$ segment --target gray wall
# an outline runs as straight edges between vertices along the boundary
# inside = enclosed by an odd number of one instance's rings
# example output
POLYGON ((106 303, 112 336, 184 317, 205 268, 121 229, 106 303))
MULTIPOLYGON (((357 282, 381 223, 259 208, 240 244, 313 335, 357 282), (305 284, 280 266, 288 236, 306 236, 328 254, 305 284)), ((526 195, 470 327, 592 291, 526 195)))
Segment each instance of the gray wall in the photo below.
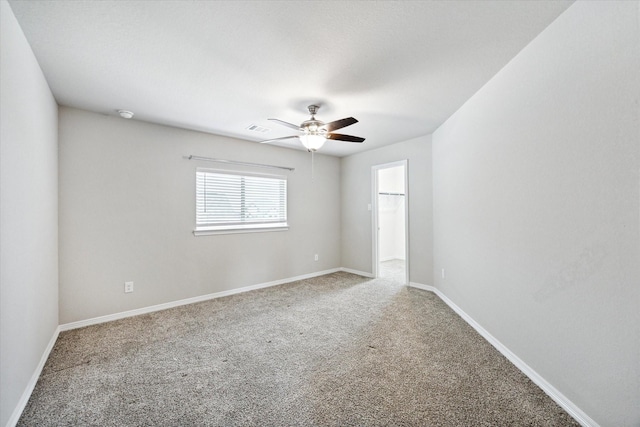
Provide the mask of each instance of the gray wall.
POLYGON ((342 218, 342 266, 367 273, 372 273, 372 214, 367 205, 372 203, 371 166, 408 159, 409 224, 410 268, 410 281, 431 286, 433 277, 432 222, 432 185, 431 136, 422 137, 342 158, 342 196, 341 200, 342 218))
MULTIPOLYGON (((61 324, 207 294, 340 267, 340 162, 338 158, 315 155, 315 176, 311 176, 311 157, 309 153, 223 137, 61 107, 59 123, 60 155, 60 320, 61 324), (288 214, 290 227, 289 231, 218 235, 194 237, 192 233, 195 223, 195 168, 200 167, 225 168, 218 164, 184 160, 182 156, 191 154, 202 156, 295 167, 295 172, 284 172, 288 177, 288 214), (135 292, 126 295, 122 289, 124 281, 134 281, 135 292), (320 261, 313 261, 317 252, 320 261)), ((269 170, 253 168, 257 172, 280 173, 269 170)))
POLYGON ((57 106, 36 60, 7 2, 2 0, 0 6, 0 230, 0 424, 6 425, 58 326, 58 264, 57 143, 57 106))
POLYGON ((469 315, 602 426, 640 426, 640 256, 639 199, 640 135, 638 103, 640 96, 638 2, 576 2, 433 134, 435 285, 469 315), (446 268, 446 280, 441 278, 440 269, 446 268))

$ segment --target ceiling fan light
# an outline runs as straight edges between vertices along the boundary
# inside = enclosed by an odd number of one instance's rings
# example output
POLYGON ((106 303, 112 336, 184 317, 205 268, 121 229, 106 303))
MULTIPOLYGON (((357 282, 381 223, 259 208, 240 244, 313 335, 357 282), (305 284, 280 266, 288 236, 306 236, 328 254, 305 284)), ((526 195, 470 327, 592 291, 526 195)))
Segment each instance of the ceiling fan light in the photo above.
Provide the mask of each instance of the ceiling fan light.
POLYGON ((304 147, 309 151, 316 151, 322 147, 327 139, 323 135, 311 134, 300 135, 300 139, 304 147))

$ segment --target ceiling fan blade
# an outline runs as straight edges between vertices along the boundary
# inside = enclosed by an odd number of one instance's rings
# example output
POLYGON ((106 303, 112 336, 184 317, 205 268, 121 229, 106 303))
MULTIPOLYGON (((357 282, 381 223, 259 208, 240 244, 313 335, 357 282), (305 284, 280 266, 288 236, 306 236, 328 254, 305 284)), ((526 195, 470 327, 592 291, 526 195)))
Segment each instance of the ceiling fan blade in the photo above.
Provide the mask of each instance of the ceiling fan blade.
POLYGON ((300 130, 302 129, 297 125, 277 119, 271 118, 268 119, 268 120, 276 122, 282 125, 293 129, 300 130))
POLYGON ((355 136, 340 134, 329 133, 326 135, 327 139, 343 141, 361 143, 365 141, 365 138, 355 136))
POLYGON ((279 141, 283 141, 289 139, 299 139, 297 135, 296 137, 295 135, 293 136, 289 136, 271 139, 260 141, 258 142, 261 143, 269 143, 279 141))
POLYGON ((339 120, 335 121, 325 124, 325 128, 326 128, 328 132, 330 132, 349 126, 358 122, 359 121, 352 117, 348 117, 350 118, 346 118, 339 120))

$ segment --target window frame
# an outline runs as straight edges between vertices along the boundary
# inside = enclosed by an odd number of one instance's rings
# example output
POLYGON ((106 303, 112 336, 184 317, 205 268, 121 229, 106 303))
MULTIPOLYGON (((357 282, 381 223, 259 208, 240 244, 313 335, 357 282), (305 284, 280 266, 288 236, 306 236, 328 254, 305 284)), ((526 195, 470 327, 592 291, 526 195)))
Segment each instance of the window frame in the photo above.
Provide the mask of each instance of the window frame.
POLYGON ((288 177, 284 175, 280 175, 263 173, 258 173, 209 168, 197 167, 195 177, 195 226, 193 232, 194 236, 199 236, 223 234, 249 233, 279 231, 285 231, 289 229, 288 218, 288 177), (246 223, 230 222, 226 224, 214 225, 198 224, 198 199, 199 195, 198 178, 198 173, 206 173, 244 177, 257 178, 275 179, 283 181, 285 194, 284 201, 284 211, 285 221, 269 222, 260 222, 246 223))

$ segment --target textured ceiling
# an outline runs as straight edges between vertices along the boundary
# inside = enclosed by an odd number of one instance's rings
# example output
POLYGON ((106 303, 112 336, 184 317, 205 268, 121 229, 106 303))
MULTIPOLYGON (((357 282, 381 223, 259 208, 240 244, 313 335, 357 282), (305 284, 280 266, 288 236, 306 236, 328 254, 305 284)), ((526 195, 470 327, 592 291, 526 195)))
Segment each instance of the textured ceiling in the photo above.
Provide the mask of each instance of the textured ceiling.
MULTIPOLYGON (((367 138, 364 144, 328 141, 322 153, 342 156, 431 133, 570 5, 572 1, 489 1, 369 2, 299 1, 9 1, 59 104, 112 115, 120 108, 135 112, 135 119, 256 141, 290 135, 296 132, 266 120, 273 117, 298 124, 308 118, 307 105, 320 102, 318 118, 326 122, 353 115, 361 122, 339 131, 367 138), (269 132, 261 134, 246 130, 252 123, 269 128, 269 132)), ((302 149, 300 143, 294 140, 279 145, 302 149)))

